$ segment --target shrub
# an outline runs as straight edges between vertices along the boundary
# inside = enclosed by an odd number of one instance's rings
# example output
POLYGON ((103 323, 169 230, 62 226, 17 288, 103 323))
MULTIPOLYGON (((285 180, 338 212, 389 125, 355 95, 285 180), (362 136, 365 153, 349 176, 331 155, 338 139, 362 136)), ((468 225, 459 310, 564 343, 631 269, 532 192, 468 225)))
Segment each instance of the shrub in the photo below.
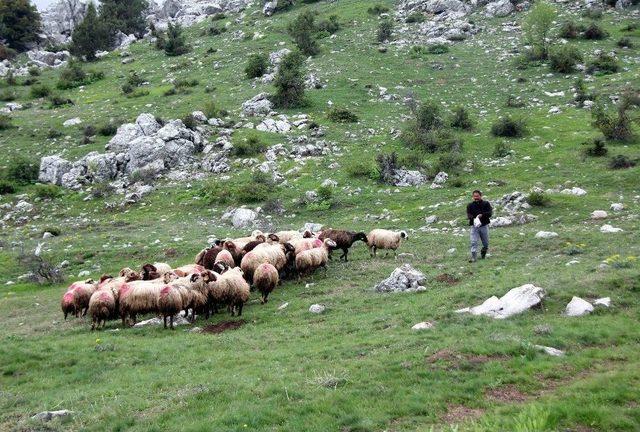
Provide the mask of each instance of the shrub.
POLYGON ((1 180, 0 178, 0 195, 12 194, 15 193, 16 189, 15 185, 13 183, 6 180, 1 180))
POLYGON ((221 117, 226 115, 226 111, 220 109, 214 101, 211 100, 206 102, 204 106, 203 111, 207 118, 214 118, 221 117))
POLYGON ((4 114, 0 114, 0 130, 5 130, 9 129, 13 127, 11 117, 8 115, 4 114))
POLYGON ((141 37, 144 32, 146 25, 145 13, 149 8, 149 2, 146 0, 101 0, 100 5, 100 18, 110 26, 114 31, 121 31, 125 34, 135 34, 141 37))
POLYGON ((499 137, 511 137, 518 138, 524 136, 526 133, 526 122, 522 119, 515 119, 509 116, 505 116, 500 118, 492 125, 491 130, 492 135, 499 137))
POLYGON ((47 135, 46 135, 48 139, 54 139, 62 137, 64 134, 60 131, 56 129, 52 128, 51 128, 47 131, 47 135))
POLYGON ((598 7, 593 7, 595 8, 588 8, 584 11, 582 15, 586 18, 594 20, 599 20, 602 18, 603 14, 603 9, 598 7))
POLYGON ((384 5, 378 4, 369 8, 368 7, 367 12, 372 15, 381 15, 381 14, 389 12, 389 8, 384 5))
POLYGON ((346 172, 349 177, 354 178, 374 178, 376 175, 375 169, 373 165, 370 161, 360 160, 346 166, 346 172))
POLYGON ((89 2, 86 13, 82 21, 74 28, 72 36, 72 42, 70 48, 71 53, 79 58, 84 57, 90 61, 95 60, 97 51, 110 49, 113 41, 113 33, 106 22, 99 18, 94 3, 89 2))
POLYGON ((9 70, 6 75, 5 78, 5 82, 7 86, 15 86, 17 83, 17 81, 13 72, 13 70, 9 70))
POLYGON ((233 154, 240 157, 246 157, 251 156, 262 153, 267 150, 267 144, 262 141, 258 136, 254 136, 252 135, 242 141, 234 143, 233 154))
POLYGON ((582 107, 585 101, 589 100, 593 101, 597 97, 593 94, 589 94, 583 79, 578 77, 574 83, 575 96, 574 99, 578 105, 578 106, 582 107))
POLYGON ((33 183, 38 179, 39 171, 39 166, 40 165, 22 156, 16 157, 10 160, 6 168, 4 178, 17 184, 28 184, 33 183))
POLYGON ((28 68, 28 72, 30 76, 35 77, 40 76, 41 72, 39 68, 35 66, 28 68))
POLYGON ((431 100, 422 104, 419 108, 416 117, 417 128, 422 131, 428 131, 438 129, 442 127, 443 123, 440 106, 431 100))
POLYGON ((91 196, 94 198, 103 198, 107 197, 111 195, 115 192, 115 188, 108 182, 106 181, 104 182, 94 183, 91 188, 91 196))
POLYGON ((532 206, 541 207, 547 207, 551 202, 550 198, 543 192, 531 192, 527 198, 527 203, 532 206))
POLYGON ((187 114, 182 120, 184 124, 188 129, 195 130, 197 126, 198 122, 192 114, 187 114))
POLYGON ((303 66, 304 59, 299 51, 293 51, 285 56, 282 60, 274 81, 274 85, 276 88, 276 94, 271 98, 275 106, 279 108, 294 108, 306 106, 307 102, 304 94, 305 88, 303 66))
POLYGON ((175 24, 169 23, 167 31, 166 38, 164 41, 163 48, 167 56, 179 56, 184 54, 190 51, 191 49, 186 43, 185 38, 181 24, 175 24))
POLYGON ((32 98, 41 98, 48 97, 51 93, 51 88, 45 85, 36 85, 38 86, 33 86, 30 91, 30 94, 32 98))
POLYGON ((333 14, 326 19, 319 21, 316 27, 318 32, 331 35, 336 33, 341 27, 338 16, 333 14))
POLYGON ((4 89, 0 94, 0 101, 6 102, 10 102, 13 101, 17 98, 17 95, 15 91, 11 89, 4 89))
POLYGON ((445 44, 437 43, 439 44, 433 44, 428 46, 427 51, 430 54, 443 54, 449 52, 449 46, 445 44))
POLYGON ((64 90, 78 87, 83 85, 87 85, 102 79, 104 78, 104 73, 102 72, 89 71, 88 73, 84 71, 81 64, 76 61, 70 61, 65 68, 62 69, 57 85, 59 89, 64 90))
POLYGON ((558 36, 562 38, 569 39, 574 39, 578 38, 585 29, 584 25, 575 23, 574 21, 565 21, 561 26, 559 30, 558 36))
POLYGON ((499 141, 501 142, 496 143, 492 154, 495 157, 499 158, 503 158, 510 155, 512 151, 510 144, 504 141, 499 141))
POLYGON ((62 195, 62 191, 60 187, 52 184, 38 184, 34 186, 33 192, 35 197, 42 199, 54 199, 59 197, 62 195))
POLYGON ((247 64, 244 71, 246 75, 249 79, 255 78, 263 76, 266 72, 269 66, 269 59, 267 55, 262 53, 260 54, 254 54, 250 56, 247 64))
POLYGON ((328 119, 336 123, 354 123, 358 122, 358 116, 345 108, 333 107, 327 115, 328 119))
POLYGON ((163 92, 163 96, 168 97, 168 96, 172 96, 178 94, 178 90, 174 87, 170 87, 172 88, 166 90, 163 92))
POLYGON ((614 170, 621 169, 625 169, 633 167, 636 165, 636 162, 631 160, 630 158, 624 155, 616 155, 610 159, 609 164, 609 168, 614 170))
POLYGON ((619 65, 616 58, 610 54, 604 52, 600 52, 588 65, 587 72, 591 74, 597 72, 605 74, 616 73, 619 69, 619 65))
POLYGON ((315 21, 316 13, 310 10, 308 10, 299 14, 288 26, 288 33, 293 38, 296 45, 301 52, 308 56, 313 56, 319 53, 319 47, 314 34, 316 31, 315 21))
POLYGON ((389 154, 384 154, 382 153, 377 155, 376 160, 378 167, 378 172, 379 176, 378 179, 381 183, 388 184, 393 184, 394 180, 395 173, 398 167, 397 154, 393 152, 389 154))
POLYGON ((576 64, 582 60, 582 55, 574 46, 567 44, 563 45, 557 46, 550 50, 549 59, 549 64, 552 71, 563 73, 570 73, 574 71, 576 64))
POLYGON ((528 44, 533 47, 533 53, 535 58, 543 60, 547 58, 550 41, 550 36, 553 25, 557 15, 556 9, 545 1, 536 1, 524 19, 522 27, 525 38, 528 44))
POLYGON ((606 147, 606 142, 603 137, 599 137, 594 139, 590 142, 586 142, 582 144, 589 146, 585 150, 585 154, 589 156, 595 157, 599 157, 606 156, 609 150, 606 147))
POLYGON ((420 12, 413 12, 405 19, 405 23, 420 23, 425 22, 426 18, 424 14, 420 12))
POLYGON ((624 96, 617 106, 616 114, 611 114, 607 112, 602 104, 598 104, 591 110, 592 118, 592 126, 600 130, 607 139, 611 140, 627 142, 632 141, 635 136, 632 129, 632 120, 628 112, 631 106, 631 100, 624 96))
POLYGON ((48 260, 41 256, 37 256, 34 254, 25 254, 21 253, 18 257, 19 264, 32 276, 28 279, 34 283, 43 284, 49 284, 60 283, 64 281, 64 276, 61 269, 48 260))
POLYGON ((629 37, 621 37, 617 42, 617 46, 621 48, 633 48, 634 44, 633 43, 629 37))
POLYGON ((117 131, 117 127, 118 127, 116 123, 112 121, 109 121, 109 122, 101 126, 98 130, 98 134, 102 136, 111 136, 115 135, 117 131))
POLYGON ((11 48, 0 42, 0 61, 7 60, 11 60, 15 58, 17 54, 17 52, 11 48))
POLYGON ((49 100, 51 108, 55 108, 68 105, 74 105, 73 101, 71 99, 65 98, 59 95, 50 95, 49 100))
POLYGON ((435 169, 439 172, 444 171, 450 173, 459 171, 465 163, 465 159, 461 153, 461 152, 454 150, 440 156, 437 164, 435 169))
POLYGON ((186 79, 179 79, 174 81, 174 86, 179 89, 187 88, 191 87, 195 87, 199 85, 199 81, 196 79, 190 79, 192 80, 186 79))
POLYGON ((513 108, 522 108, 526 106, 525 102, 521 100, 519 96, 517 97, 513 95, 509 95, 505 104, 506 107, 513 108))
POLYGON ((603 29, 597 24, 597 23, 593 22, 583 31, 582 36, 583 38, 589 40, 600 40, 608 37, 608 33, 603 29))
POLYGON ((383 19, 380 23, 378 28, 377 35, 377 41, 381 43, 391 39, 392 34, 393 30, 393 21, 390 19, 383 19))
POLYGON ((471 130, 474 126, 474 122, 470 117, 469 113, 463 106, 459 106, 453 109, 453 113, 449 122, 450 126, 457 129, 467 130, 471 130))
POLYGON ((226 32, 227 28, 216 23, 213 23, 204 31, 205 35, 214 36, 216 36, 226 32))
POLYGON ((89 137, 95 136, 97 133, 96 127, 92 125, 88 125, 83 128, 83 135, 89 137))

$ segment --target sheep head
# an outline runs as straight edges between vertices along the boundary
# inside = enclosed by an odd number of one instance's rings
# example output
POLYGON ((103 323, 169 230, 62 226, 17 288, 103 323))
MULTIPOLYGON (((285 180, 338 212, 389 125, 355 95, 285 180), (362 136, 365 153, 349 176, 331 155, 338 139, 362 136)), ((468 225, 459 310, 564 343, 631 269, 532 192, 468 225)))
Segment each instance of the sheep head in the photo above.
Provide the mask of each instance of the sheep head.
POLYGON ((266 238, 264 234, 260 234, 255 237, 255 241, 262 243, 264 243, 266 240, 266 238))
POLYGON ((125 282, 129 282, 142 279, 140 273, 133 271, 133 270, 126 275, 125 276, 125 282))
POLYGON ((210 271, 207 270, 199 274, 193 274, 191 277, 191 282, 195 283, 200 277, 204 283, 216 282, 217 278, 214 272, 210 271))
POLYGON ((228 264, 220 261, 215 263, 212 270, 216 273, 221 274, 225 273, 229 268, 228 264))
POLYGON ((163 277, 163 281, 165 284, 169 284, 170 283, 178 278, 178 276, 176 273, 172 272, 167 272, 169 273, 165 273, 163 277))
POLYGON ((113 279, 112 275, 104 274, 100 277, 99 282, 99 284, 101 284, 105 281, 109 279, 113 279))
POLYGON ((279 237, 275 234, 272 233, 268 235, 268 239, 272 242, 274 243, 278 243, 280 241, 279 237))
POLYGON ((364 243, 368 243, 368 241, 366 233, 362 232, 359 232, 354 234, 354 241, 363 241, 364 243))
POLYGON ((128 277, 126 276, 130 274, 134 271, 130 268, 128 267, 124 267, 126 268, 121 269, 119 273, 119 276, 122 277, 128 277))
POLYGON ((408 235, 406 231, 402 230, 404 231, 400 231, 400 237, 403 239, 408 239, 408 235))
POLYGON ((230 241, 226 241, 225 243, 224 241, 224 248, 230 251, 235 250, 236 248, 236 246, 234 242, 230 241))
POLYGON ((337 243, 331 239, 330 238, 326 238, 328 239, 325 239, 323 243, 324 243, 325 247, 329 249, 338 247, 337 246, 337 243))
POLYGON ((303 234, 303 238, 313 238, 314 236, 313 232, 309 231, 311 230, 306 230, 303 234))

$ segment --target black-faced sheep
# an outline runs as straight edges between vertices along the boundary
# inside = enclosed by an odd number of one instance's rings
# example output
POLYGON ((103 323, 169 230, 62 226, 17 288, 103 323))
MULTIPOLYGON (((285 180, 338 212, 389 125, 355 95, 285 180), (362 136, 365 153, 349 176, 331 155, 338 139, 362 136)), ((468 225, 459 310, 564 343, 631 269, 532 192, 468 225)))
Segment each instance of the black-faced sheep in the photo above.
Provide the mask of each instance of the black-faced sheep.
MULTIPOLYGON (((318 239, 323 240, 330 237, 337 245, 335 249, 341 249, 344 253, 339 257, 347 263, 349 248, 357 241, 362 241, 366 244, 368 241, 366 233, 362 232, 358 232, 332 229, 326 229, 319 234, 318 239)), ((328 257, 331 259, 331 250, 328 257)))
MULTIPOLYGON (((408 238, 406 231, 394 231, 382 229, 373 229, 367 237, 368 241, 367 243, 369 248, 371 257, 375 257, 377 249, 393 250, 395 257, 396 252, 402 241, 408 238)), ((387 256, 388 252, 384 255, 387 256)))
POLYGON ((322 247, 314 248, 303 251, 296 255, 295 262, 299 277, 305 276, 311 273, 318 268, 322 268, 326 271, 327 267, 329 250, 336 247, 336 243, 327 237, 322 243, 322 247))
POLYGON ((234 260, 236 266, 239 266, 242 260, 243 256, 242 248, 247 242, 242 244, 241 246, 233 241, 226 241, 224 244, 224 249, 228 251, 233 256, 234 260))
POLYGON ((79 281, 71 284, 63 296, 61 302, 61 308, 64 314, 65 321, 67 319, 67 315, 70 313, 78 317, 82 312, 82 316, 86 315, 88 309, 91 296, 97 288, 97 286, 93 280, 90 279, 83 282, 79 281))
POLYGON ((268 301, 268 296, 275 288, 279 282, 279 274, 277 269, 272 265, 268 263, 263 263, 255 270, 253 278, 253 283, 256 289, 261 293, 262 297, 261 303, 264 304, 268 301))

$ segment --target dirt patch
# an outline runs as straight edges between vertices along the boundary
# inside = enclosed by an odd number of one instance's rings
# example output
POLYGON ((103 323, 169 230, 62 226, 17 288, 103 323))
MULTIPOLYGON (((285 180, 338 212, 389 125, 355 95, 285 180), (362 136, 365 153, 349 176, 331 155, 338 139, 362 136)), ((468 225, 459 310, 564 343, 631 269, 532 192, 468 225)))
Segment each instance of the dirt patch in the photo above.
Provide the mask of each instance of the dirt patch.
POLYGON ((452 275, 447 273, 442 273, 444 274, 441 274, 436 277, 436 281, 445 283, 448 285, 454 285, 460 282, 460 279, 452 275))
POLYGON ((509 385, 502 386, 492 389, 487 390, 485 394, 488 399, 499 402, 508 403, 519 403, 527 401, 531 396, 524 393, 519 390, 516 386, 512 384, 507 384, 509 385))
POLYGON ((506 361, 510 359, 510 357, 506 355, 483 355, 463 354, 448 349, 444 349, 433 354, 425 359, 426 363, 434 366, 432 367, 443 367, 448 370, 463 369, 473 369, 491 361, 506 361))
POLYGON ((218 334, 229 330, 233 330, 237 329, 246 324, 246 320, 239 320, 237 321, 225 321, 215 324, 211 324, 203 327, 203 333, 207 333, 218 334))
POLYGON ((450 424, 455 424, 474 419, 478 418, 483 415, 484 411, 479 408, 471 408, 461 405, 456 405, 450 404, 447 408, 447 412, 443 415, 442 420, 450 424))

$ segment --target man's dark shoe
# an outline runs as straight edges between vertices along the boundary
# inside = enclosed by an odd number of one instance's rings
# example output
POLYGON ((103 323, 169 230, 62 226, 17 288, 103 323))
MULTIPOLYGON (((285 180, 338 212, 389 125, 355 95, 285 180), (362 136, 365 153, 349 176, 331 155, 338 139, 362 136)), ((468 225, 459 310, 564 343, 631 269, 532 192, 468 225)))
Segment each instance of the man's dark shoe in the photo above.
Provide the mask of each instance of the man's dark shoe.
POLYGON ((483 248, 482 250, 481 248, 481 259, 485 259, 486 257, 486 255, 488 250, 487 248, 483 248))
POLYGON ((477 260, 477 258, 475 254, 473 254, 469 260, 469 263, 475 263, 477 260))

